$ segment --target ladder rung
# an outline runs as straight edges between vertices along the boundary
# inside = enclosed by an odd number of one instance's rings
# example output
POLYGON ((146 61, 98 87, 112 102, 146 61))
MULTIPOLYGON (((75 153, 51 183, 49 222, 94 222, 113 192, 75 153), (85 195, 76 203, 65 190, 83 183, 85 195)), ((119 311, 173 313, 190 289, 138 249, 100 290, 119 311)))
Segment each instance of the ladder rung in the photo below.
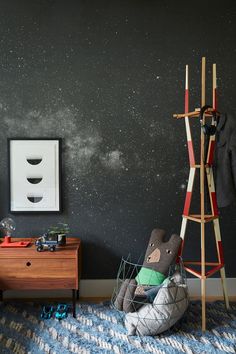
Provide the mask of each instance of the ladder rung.
MULTIPOLYGON (((185 266, 186 263, 184 262, 184 269, 188 272, 196 276, 201 279, 206 278, 212 275, 218 271, 225 266, 223 265, 225 264, 218 263, 211 269, 202 276, 200 271, 198 271, 187 266, 185 266)), ((206 263, 205 263, 206 265, 208 264, 206 263)))
POLYGON ((184 266, 184 269, 188 272, 198 277, 199 278, 201 278, 201 273, 189 267, 184 266))
MULTIPOLYGON (((187 117, 192 118, 199 118, 200 113, 200 109, 190 112, 183 113, 179 114, 178 113, 174 114, 173 113, 173 117, 178 119, 187 117)), ((205 113, 205 117, 212 117, 212 109, 208 109, 205 113)), ((220 114, 217 110, 216 114, 219 116, 220 114)))
POLYGON ((218 218, 220 217, 216 215, 204 215, 203 221, 202 222, 201 215, 197 214, 197 215, 192 214, 190 215, 183 215, 183 217, 189 220, 194 221, 200 223, 206 223, 218 218))
POLYGON ((224 267, 224 264, 217 264, 219 265, 215 267, 210 270, 206 273, 206 277, 208 277, 212 275, 218 271, 223 267, 224 267))
MULTIPOLYGON (((201 265, 201 261, 184 261, 184 265, 201 265)), ((207 266, 210 266, 215 265, 213 266, 217 266, 220 264, 217 262, 205 262, 206 267, 207 266)))
MULTIPOLYGON (((199 164, 194 164, 190 165, 190 168, 201 168, 201 165, 199 164)), ((207 169, 212 168, 212 164, 207 163, 207 164, 204 165, 205 169, 207 169)))

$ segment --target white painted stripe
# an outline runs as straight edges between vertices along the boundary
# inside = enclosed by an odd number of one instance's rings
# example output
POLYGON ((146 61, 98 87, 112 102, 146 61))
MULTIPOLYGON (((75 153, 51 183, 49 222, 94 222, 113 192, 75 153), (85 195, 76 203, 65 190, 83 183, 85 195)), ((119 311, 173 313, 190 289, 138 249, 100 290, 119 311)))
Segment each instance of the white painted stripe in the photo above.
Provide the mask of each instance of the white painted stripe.
MULTIPOLYGON (((211 142, 216 140, 216 139, 215 135, 211 135, 213 136, 210 136, 210 140, 209 145, 209 147, 211 142)), ((214 125, 214 119, 212 118, 211 124, 214 125)))
POLYGON ((185 217, 183 217, 181 226, 180 237, 184 240, 186 230, 187 222, 187 218, 185 217))
POLYGON ((217 241, 221 241, 221 234, 220 230, 219 219, 214 219, 213 222, 214 230, 215 232, 215 236, 217 241))
POLYGON ((189 87, 189 80, 188 82, 189 78, 189 72, 188 68, 189 68, 187 64, 186 66, 185 81, 185 89, 187 90, 189 87))
POLYGON ((191 133, 190 129, 189 118, 187 117, 185 117, 185 123, 186 131, 187 141, 192 141, 191 133))
POLYGON ((213 107, 215 110, 216 106, 216 102, 215 89, 217 89, 217 84, 216 69, 216 64, 213 64, 213 102, 212 100, 213 104, 213 107))
POLYGON ((215 187, 214 180, 213 171, 212 167, 206 167, 206 172, 208 184, 209 189, 211 193, 214 192, 215 192, 215 187))
POLYGON ((191 167, 189 173, 189 177, 188 181, 187 192, 192 192, 193 188, 193 186, 195 175, 196 169, 195 167, 191 167))

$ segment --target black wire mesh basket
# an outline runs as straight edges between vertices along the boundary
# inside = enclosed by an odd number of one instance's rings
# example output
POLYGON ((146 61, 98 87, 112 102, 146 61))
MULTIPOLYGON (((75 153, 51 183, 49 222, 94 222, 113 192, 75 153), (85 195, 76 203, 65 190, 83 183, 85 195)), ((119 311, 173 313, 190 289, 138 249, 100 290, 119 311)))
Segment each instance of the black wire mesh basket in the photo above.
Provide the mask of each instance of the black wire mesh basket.
MULTIPOLYGON (((171 327, 182 317, 188 306, 189 300, 186 278, 186 274, 183 265, 182 260, 179 258, 177 263, 169 267, 168 275, 161 284, 155 286, 146 284, 139 285, 139 277, 140 271, 143 265, 131 262, 129 257, 126 259, 122 258, 118 272, 117 277, 116 285, 114 289, 111 301, 113 307, 119 311, 122 311, 124 323, 128 331, 128 335, 156 335, 163 332, 171 327)), ((150 278, 155 276, 155 271, 149 270, 150 278)))

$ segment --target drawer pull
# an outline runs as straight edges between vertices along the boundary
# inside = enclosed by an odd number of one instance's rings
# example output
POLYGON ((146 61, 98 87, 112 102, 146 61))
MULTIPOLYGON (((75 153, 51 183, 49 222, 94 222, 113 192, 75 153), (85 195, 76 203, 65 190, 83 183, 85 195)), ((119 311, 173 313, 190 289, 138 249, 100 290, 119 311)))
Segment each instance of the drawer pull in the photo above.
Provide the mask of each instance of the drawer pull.
POLYGON ((31 262, 27 262, 26 264, 28 267, 31 266, 31 262))

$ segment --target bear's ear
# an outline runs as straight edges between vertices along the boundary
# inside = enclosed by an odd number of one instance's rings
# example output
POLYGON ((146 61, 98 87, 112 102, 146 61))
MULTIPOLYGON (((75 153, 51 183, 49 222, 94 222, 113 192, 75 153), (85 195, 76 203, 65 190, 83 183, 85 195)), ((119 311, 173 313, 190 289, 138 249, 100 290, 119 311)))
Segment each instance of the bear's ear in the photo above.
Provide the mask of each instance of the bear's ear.
POLYGON ((181 243, 181 238, 180 236, 176 234, 172 234, 168 242, 169 246, 174 248, 175 249, 177 248, 178 249, 181 243))
POLYGON ((156 243, 160 244, 163 243, 163 240, 166 233, 165 230, 159 229, 154 229, 151 234, 151 235, 149 243, 153 242, 153 243, 157 244, 156 243))

